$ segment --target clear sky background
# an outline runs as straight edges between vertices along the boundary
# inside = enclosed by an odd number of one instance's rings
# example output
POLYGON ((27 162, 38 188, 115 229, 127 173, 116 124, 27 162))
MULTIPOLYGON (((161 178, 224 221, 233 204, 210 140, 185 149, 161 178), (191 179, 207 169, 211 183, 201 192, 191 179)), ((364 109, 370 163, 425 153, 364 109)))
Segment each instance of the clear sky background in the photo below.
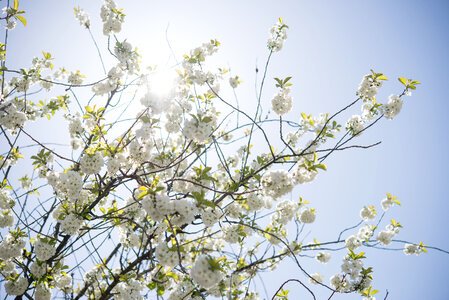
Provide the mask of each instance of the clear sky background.
MULTIPOLYGON (((386 216, 402 223, 404 227, 396 238, 449 249, 448 222, 448 139, 447 115, 449 108, 447 97, 449 61, 449 1, 390 0, 370 1, 198 1, 117 1, 127 16, 119 38, 127 38, 143 57, 145 63, 170 66, 175 63, 167 43, 168 38, 177 59, 194 47, 212 38, 218 39, 222 44, 218 54, 219 61, 244 80, 237 92, 242 105, 250 112, 255 100, 254 91, 255 67, 262 68, 268 54, 266 43, 269 29, 281 16, 290 27, 284 49, 274 55, 268 74, 268 84, 263 101, 268 104, 275 90, 272 78, 292 76, 294 107, 287 117, 298 122, 301 112, 316 115, 322 112, 333 113, 355 99, 355 91, 362 78, 371 68, 386 75, 390 79, 379 92, 378 101, 385 102, 391 93, 400 93, 402 86, 395 78, 404 76, 422 82, 412 97, 406 97, 402 111, 393 121, 383 120, 356 140, 356 144, 369 144, 382 141, 379 146, 365 150, 350 150, 336 153, 326 160, 328 171, 320 174, 312 184, 302 185, 292 193, 292 200, 302 196, 318 211, 317 221, 305 230, 311 232, 304 242, 335 240, 342 229, 359 223, 359 210, 366 205, 374 205, 380 210, 380 201, 387 191, 398 196, 403 205, 391 209, 386 216)), ((10 33, 8 47, 8 68, 16 68, 30 65, 32 57, 41 55, 41 49, 50 52, 56 57, 55 65, 81 71, 92 80, 101 77, 101 66, 89 33, 78 24, 73 15, 73 7, 80 6, 91 15, 93 33, 101 49, 106 48, 106 39, 102 34, 99 12, 101 1, 22 1, 19 6, 25 10, 28 23, 26 29, 20 24, 10 33)), ((374 266, 374 287, 381 291, 377 299, 383 299, 386 289, 390 292, 389 299, 447 299, 449 294, 448 276, 449 256, 432 250, 420 256, 406 256, 400 251, 384 251, 365 248, 368 258, 365 264, 374 266)), ((270 297, 282 282, 288 278, 307 279, 289 260, 278 269, 263 276, 270 297)), ((320 272, 328 278, 339 271, 342 253, 335 253, 327 266, 306 258, 299 260, 310 273, 320 272)), ((40 139, 68 141, 68 132, 54 130, 54 125, 48 123, 33 131, 40 139)), ((289 283, 292 299, 312 299, 297 284, 289 283)), ((358 106, 338 119, 343 125, 351 115, 361 113, 358 106)), ((329 292, 313 285, 318 299, 328 299, 329 292)), ((358 299, 359 295, 336 295, 332 299, 358 299)), ((256 281, 260 296, 266 297, 260 281, 256 281)), ((393 243, 389 248, 400 249, 402 245, 393 243)))

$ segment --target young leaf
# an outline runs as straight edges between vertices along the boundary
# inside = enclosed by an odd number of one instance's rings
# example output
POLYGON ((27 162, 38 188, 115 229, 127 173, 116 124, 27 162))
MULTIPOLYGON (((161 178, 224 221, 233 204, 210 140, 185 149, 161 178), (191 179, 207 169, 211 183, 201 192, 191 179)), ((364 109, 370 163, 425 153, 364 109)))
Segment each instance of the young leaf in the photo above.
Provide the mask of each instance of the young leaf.
POLYGON ((25 26, 27 25, 27 22, 26 18, 20 15, 16 15, 15 17, 25 26))

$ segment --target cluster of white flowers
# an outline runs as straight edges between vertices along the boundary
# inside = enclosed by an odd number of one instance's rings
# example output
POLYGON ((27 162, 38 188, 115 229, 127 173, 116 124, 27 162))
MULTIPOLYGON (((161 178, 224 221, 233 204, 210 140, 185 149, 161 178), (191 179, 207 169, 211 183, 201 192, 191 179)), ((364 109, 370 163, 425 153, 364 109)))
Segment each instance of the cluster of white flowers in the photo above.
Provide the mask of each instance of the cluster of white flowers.
POLYGON ((266 199, 264 199, 264 195, 262 193, 258 192, 254 192, 247 195, 246 201, 247 207, 248 205, 249 212, 256 211, 257 211, 264 207, 265 203, 266 203, 266 199))
POLYGON ((149 161, 151 157, 151 150, 153 146, 152 141, 151 139, 140 139, 136 138, 129 144, 128 148, 129 154, 128 160, 132 160, 134 163, 138 164, 142 164, 145 162, 149 161))
POLYGON ((16 105, 11 101, 4 101, 0 106, 0 126, 3 126, 12 131, 18 128, 23 126, 24 124, 28 119, 26 114, 18 109, 16 105))
POLYGON ((376 219, 375 218, 377 213, 374 207, 375 206, 364 206, 360 212, 360 216, 364 221, 368 221, 376 219))
POLYGON ((124 74, 123 71, 120 67, 121 66, 117 66, 113 67, 109 70, 108 75, 109 82, 114 83, 118 81, 122 78, 124 74))
POLYGON ((112 91, 117 87, 117 83, 113 81, 109 80, 104 81, 106 82, 100 82, 96 84, 92 87, 92 90, 95 94, 96 95, 100 96, 108 93, 112 91))
POLYGON ((5 278, 10 277, 15 278, 18 273, 19 275, 17 268, 16 270, 16 265, 13 260, 14 259, 7 259, 9 260, 4 260, 1 267, 0 268, 0 274, 4 276, 5 278))
POLYGON ((174 215, 170 220, 173 225, 177 226, 181 226, 185 224, 190 224, 195 219, 195 215, 199 212, 194 202, 188 199, 181 199, 177 200, 170 200, 172 208, 170 212, 174 215))
POLYGON ((125 247, 138 247, 140 244, 141 238, 129 225, 125 223, 118 225, 118 235, 120 243, 125 247))
POLYGON ((250 237, 253 233, 251 228, 250 227, 236 224, 229 226, 223 228, 223 235, 224 233, 223 239, 227 241, 232 240, 233 241, 229 243, 234 243, 238 242, 238 236, 237 238, 237 242, 235 239, 237 235, 241 238, 244 239, 242 238, 250 237), (237 225, 237 227, 235 226, 233 225, 237 225), (226 232, 224 231, 226 228, 226 232))
POLYGON ((378 111, 378 110, 374 103, 373 102, 375 101, 364 101, 361 108, 362 113, 362 117, 365 122, 368 122, 373 120, 376 115, 378 111))
POLYGON ((14 77, 10 80, 9 84, 11 87, 15 87, 15 91, 18 92, 25 92, 29 90, 31 84, 37 80, 39 79, 37 78, 33 77, 24 77, 20 78, 18 77, 14 77))
POLYGON ((102 274, 103 270, 102 270, 101 266, 95 266, 95 267, 84 274, 83 280, 86 285, 88 285, 89 291, 91 294, 95 294, 99 295, 101 292, 100 288, 106 288, 106 282, 102 281, 102 274))
POLYGON ((287 133, 284 138, 287 144, 292 147, 296 147, 299 140, 302 135, 303 134, 299 131, 291 131, 287 133))
POLYGON ((0 228, 4 228, 11 227, 14 225, 14 216, 11 210, 7 210, 3 211, 0 211, 0 228))
POLYGON ((35 243, 35 252, 38 259, 42 261, 46 261, 54 255, 56 251, 55 247, 47 241, 43 239, 38 238, 36 242, 35 243))
POLYGON ((64 116, 65 118, 68 122, 70 136, 72 140, 71 141, 71 145, 74 150, 78 149, 82 142, 79 138, 81 137, 81 134, 85 132, 85 128, 84 127, 81 119, 81 115, 78 112, 74 115, 72 115, 68 114, 64 116))
POLYGON ((235 201, 225 207, 226 216, 230 218, 237 219, 241 213, 242 213, 243 209, 242 205, 237 201, 235 201))
POLYGON ((294 186, 292 176, 285 170, 282 169, 278 170, 272 170, 265 173, 261 179, 261 184, 265 195, 272 197, 275 200, 291 192, 294 186))
POLYGON ((282 19, 280 19, 270 30, 269 32, 270 36, 267 43, 268 48, 272 51, 276 52, 281 50, 285 41, 287 38, 287 32, 288 26, 283 23, 282 19))
POLYGON ((382 82, 380 81, 374 81, 372 77, 372 75, 365 75, 360 83, 356 94, 362 98, 362 99, 371 101, 376 96, 378 92, 378 88, 382 87, 382 82))
POLYGON ((19 296, 23 294, 24 294, 27 289, 28 285, 28 280, 23 277, 19 277, 13 280, 7 280, 4 286, 5 290, 8 295, 14 295, 19 296))
POLYGON ((219 270, 215 269, 214 270, 208 260, 214 259, 209 256, 201 255, 195 261, 190 273, 192 279, 202 287, 208 289, 215 286, 221 281, 223 277, 223 273, 219 270))
POLYGON ((74 85, 81 85, 83 81, 83 77, 85 77, 85 76, 79 73, 79 71, 75 72, 71 72, 67 79, 69 84, 74 85))
POLYGON ((219 91, 219 83, 215 84, 216 80, 217 79, 222 77, 220 73, 216 75, 209 71, 205 70, 203 64, 201 63, 205 61, 206 57, 211 55, 218 51, 218 48, 220 44, 217 40, 211 40, 208 42, 203 44, 199 47, 195 48, 190 51, 190 55, 184 55, 185 59, 183 60, 182 65, 185 70, 187 76, 184 76, 184 79, 180 78, 180 84, 178 88, 178 96, 183 97, 188 96, 188 84, 193 83, 201 86, 206 85, 210 88, 208 92, 210 94, 217 94, 219 91))
POLYGON ((61 224, 61 230, 66 233, 70 235, 74 235, 78 234, 79 230, 83 224, 84 223, 83 219, 74 213, 68 213, 63 220, 58 220, 61 224))
POLYGON ((237 86, 241 83, 241 81, 238 76, 234 76, 229 78, 229 82, 230 86, 234 89, 238 87, 237 86))
POLYGON ((203 211, 201 215, 202 220, 204 224, 206 227, 210 227, 212 226, 220 220, 222 214, 218 209, 214 209, 210 207, 206 207, 203 211))
MULTIPOLYGON (((306 157, 300 157, 298 160, 296 168, 293 173, 292 176, 295 184, 302 184, 313 181, 319 173, 317 171, 308 167, 307 166, 305 162, 306 161, 306 157)), ((314 151, 312 150, 307 150, 310 151, 314 151)))
POLYGON ((384 245, 388 245, 390 244, 393 237, 399 233, 399 227, 391 224, 390 224, 386 226, 386 230, 381 231, 378 233, 377 240, 378 241, 384 245))
POLYGON ((277 204, 275 214, 272 215, 272 221, 275 221, 281 224, 285 225, 294 218, 299 208, 298 204, 290 200, 285 200, 277 204))
POLYGON ((35 290, 34 295, 34 299, 37 300, 50 300, 52 296, 51 290, 45 281, 41 283, 37 284, 35 290))
POLYGON ((77 199, 82 189, 83 185, 83 180, 80 174, 75 171, 70 170, 65 173, 60 174, 54 173, 49 174, 49 183, 60 192, 66 194, 70 198, 77 199), (52 183, 57 185, 52 185, 51 180, 55 180, 51 177, 56 174, 56 182, 52 183))
POLYGON ((79 20, 80 24, 81 25, 87 28, 91 27, 90 26, 90 18, 88 14, 82 9, 78 7, 79 8, 74 8, 74 10, 75 18, 79 20))
MULTIPOLYGON (((139 55, 136 51, 132 49, 132 45, 129 42, 125 41, 123 42, 117 42, 114 49, 114 53, 119 61, 119 66, 121 70, 127 70, 129 74, 133 74, 139 69, 138 60, 139 55)), ((110 76, 113 78, 118 76, 120 74, 114 74, 114 76, 110 76)))
POLYGON ((365 226, 360 228, 357 234, 358 240, 359 238, 362 242, 365 241, 369 241, 369 239, 373 236, 375 227, 374 225, 365 224, 365 226))
POLYGON ((84 153, 80 161, 81 167, 81 171, 86 174, 95 174, 99 173, 104 164, 103 156, 102 155, 100 151, 98 151, 93 154, 84 153))
POLYGON ((217 40, 211 40, 208 42, 204 43, 200 46, 195 48, 190 51, 190 56, 186 57, 184 61, 183 62, 183 67, 189 72, 189 76, 190 76, 194 75, 190 72, 192 69, 193 65, 204 61, 207 56, 210 56, 217 52, 220 44, 217 40))
POLYGON ((237 224, 233 224, 222 228, 223 240, 224 240, 229 243, 233 244, 238 242, 240 238, 244 236, 244 234, 241 227, 237 224))
MULTIPOLYGON (((97 95, 103 95, 108 93, 114 90, 118 86, 118 82, 124 74, 123 75, 123 70, 127 69, 130 73, 139 67, 137 65, 137 59, 134 60, 130 59, 130 65, 129 63, 130 68, 128 68, 127 60, 122 63, 120 61, 119 65, 111 68, 108 73, 108 77, 106 81, 100 82, 96 84, 92 87, 92 91, 97 95)), ((137 53, 133 52, 132 54, 128 55, 131 59, 132 57, 136 58, 137 53)), ((125 58, 124 54, 121 58, 125 58)))
POLYGON ((329 251, 324 252, 323 250, 323 252, 319 252, 316 256, 316 260, 324 264, 326 264, 331 259, 331 255, 329 251))
POLYGON ((47 271, 47 264, 44 262, 38 261, 34 261, 36 262, 33 262, 30 268, 30 272, 34 275, 33 276, 37 278, 41 278, 47 271))
POLYGON ((15 27, 17 23, 14 19, 10 19, 6 24, 4 27, 5 29, 9 30, 13 30, 15 27))
POLYGON ((54 278, 55 286, 66 293, 70 293, 72 290, 72 277, 64 272, 61 273, 54 276, 54 278))
POLYGON ((388 101, 383 107, 384 114, 385 116, 388 120, 392 120, 400 111, 402 107, 403 103, 403 101, 400 96, 393 94, 389 96, 389 100, 388 101))
POLYGON ((25 175, 25 176, 19 179, 19 180, 21 183, 21 187, 26 191, 30 191, 33 183, 32 184, 32 179, 25 175))
POLYGON ((393 204, 394 203, 392 198, 390 197, 391 198, 386 198, 381 201, 381 205, 383 210, 386 211, 390 208, 393 204))
POLYGON ((421 242, 418 246, 418 244, 405 244, 404 249, 403 251, 405 255, 410 255, 414 254, 417 255, 421 254, 424 250, 424 244, 423 246, 421 242))
POLYGON ((364 129, 364 122, 361 116, 359 115, 354 115, 350 118, 349 118, 345 125, 346 130, 347 130, 352 134, 350 135, 356 136, 360 135, 362 130, 364 129))
POLYGON ((142 295, 141 296, 141 291, 144 289, 143 282, 132 278, 133 279, 129 279, 125 282, 121 282, 114 288, 114 292, 116 292, 119 294, 114 296, 114 299, 121 300, 126 300, 130 299, 135 300, 139 300, 144 299, 142 295))
POLYGON ((353 290, 357 290, 361 291, 367 289, 371 284, 371 279, 369 276, 365 276, 361 273, 363 266, 363 262, 361 258, 354 259, 347 255, 346 255, 341 266, 341 271, 346 274, 336 274, 330 278, 330 283, 337 291, 341 292, 345 292, 353 290))
POLYGON ((16 203, 14 199, 10 196, 9 192, 6 188, 2 188, 1 190, 0 188, 0 208, 3 209, 12 209, 15 205, 16 203))
POLYGON ((349 287, 348 280, 340 274, 334 274, 330 279, 330 283, 332 287, 336 290, 340 292, 344 292, 349 290, 349 287))
POLYGON ((290 95, 290 91, 291 91, 290 87, 286 86, 286 87, 281 88, 277 94, 275 95, 271 101, 272 106, 272 110, 277 114, 279 115, 283 115, 289 112, 292 108, 292 96, 290 95))
POLYGON ((167 121, 165 124, 165 129, 170 133, 176 133, 180 131, 181 127, 182 118, 184 110, 183 106, 181 106, 178 102, 172 101, 171 101, 165 111, 165 116, 167 121))
POLYGON ((0 244, 0 259, 6 260, 12 258, 20 257, 22 255, 22 251, 25 246, 25 242, 24 240, 20 238, 16 238, 10 235, 5 236, 0 244))
POLYGON ((179 256, 176 247, 173 248, 175 249, 169 249, 168 245, 166 242, 162 242, 156 247, 155 256, 156 258, 162 266, 165 266, 173 268, 175 266, 179 264, 179 256))
POLYGON ((122 24, 124 20, 125 15, 121 11, 121 9, 117 9, 114 0, 105 0, 104 4, 101 8, 100 16, 102 20, 103 24, 103 34, 108 36, 111 32, 118 33, 121 31, 122 24))
POLYGON ((147 213, 153 220, 158 222, 162 220, 165 216, 171 214, 173 206, 172 205, 171 200, 166 193, 159 192, 154 195, 149 194, 144 197, 141 202, 144 209, 147 213))
POLYGON ((354 234, 354 235, 349 236, 345 241, 345 244, 346 248, 353 250, 361 246, 363 241, 363 240, 359 238, 359 236, 354 234))
POLYGON ((209 140, 209 139, 217 125, 217 119, 215 110, 212 106, 209 110, 205 111, 199 111, 197 116, 193 116, 188 120, 186 120, 184 124, 183 133, 186 138, 194 140, 197 143, 203 143, 209 140))
MULTIPOLYGON (((47 75, 39 81, 40 86, 46 90, 47 92, 50 91, 53 86, 53 84, 51 80, 52 79, 50 75, 47 75)), ((46 106, 44 106, 43 109, 48 109, 48 107, 46 106)))
POLYGON ((125 165, 126 165, 127 160, 125 156, 121 153, 120 153, 108 158, 108 160, 106 164, 107 166, 107 170, 110 174, 111 175, 116 174, 119 169, 125 165))
POLYGON ((300 221, 303 223, 312 223, 314 222, 316 217, 315 212, 314 210, 310 208, 307 208, 301 212, 300 217, 300 221))

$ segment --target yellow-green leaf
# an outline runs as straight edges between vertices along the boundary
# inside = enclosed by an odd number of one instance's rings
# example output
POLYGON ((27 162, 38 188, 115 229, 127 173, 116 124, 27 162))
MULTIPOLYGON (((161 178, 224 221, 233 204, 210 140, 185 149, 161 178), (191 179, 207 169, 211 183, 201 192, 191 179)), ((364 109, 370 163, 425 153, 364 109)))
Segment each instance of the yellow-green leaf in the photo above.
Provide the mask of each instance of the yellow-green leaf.
POLYGON ((26 18, 20 15, 16 15, 15 17, 25 26, 27 25, 27 20, 25 19, 26 18))
POLYGON ((18 0, 14 0, 14 7, 12 7, 16 10, 18 10, 19 4, 18 0))
POLYGON ((405 78, 401 77, 397 79, 405 86, 407 86, 407 82, 405 78))

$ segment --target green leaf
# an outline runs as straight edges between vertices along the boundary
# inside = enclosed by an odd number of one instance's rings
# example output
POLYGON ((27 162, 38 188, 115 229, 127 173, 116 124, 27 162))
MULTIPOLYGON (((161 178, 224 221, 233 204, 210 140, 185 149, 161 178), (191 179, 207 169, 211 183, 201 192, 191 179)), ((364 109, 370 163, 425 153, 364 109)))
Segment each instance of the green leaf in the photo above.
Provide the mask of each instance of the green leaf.
POLYGON ((323 170, 327 170, 327 167, 323 164, 322 164, 315 165, 315 168, 318 168, 323 170))
POLYGON ((397 79, 400 81, 398 82, 400 82, 405 86, 407 86, 407 82, 405 78, 401 77, 397 79))
POLYGON ((141 119, 143 123, 150 123, 150 118, 147 116, 142 116, 141 119))
POLYGON ((18 10, 19 4, 18 0, 14 0, 14 7, 12 7, 16 10, 18 10))
POLYGON ((377 78, 377 79, 382 80, 388 80, 386 76, 382 75, 378 77, 377 78))
POLYGON ((27 22, 26 18, 20 15, 16 15, 15 17, 25 26, 27 25, 27 22))

